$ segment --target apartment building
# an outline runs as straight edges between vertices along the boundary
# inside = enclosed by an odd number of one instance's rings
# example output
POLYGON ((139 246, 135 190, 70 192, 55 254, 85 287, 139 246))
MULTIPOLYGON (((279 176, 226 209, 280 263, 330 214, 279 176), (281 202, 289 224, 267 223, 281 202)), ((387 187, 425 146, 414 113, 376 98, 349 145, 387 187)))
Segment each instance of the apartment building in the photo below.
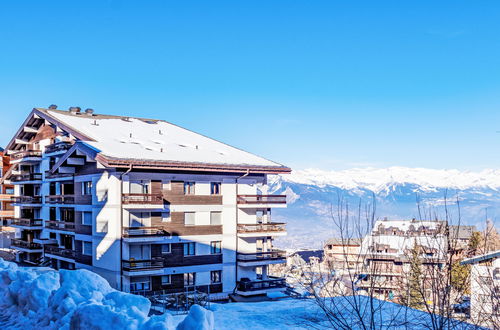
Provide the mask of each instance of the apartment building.
MULTIPOLYGON (((8 230, 8 224, 9 226, 9 221, 14 215, 14 208, 11 203, 11 198, 14 192, 13 190, 13 186, 8 184, 0 184, 0 227, 4 230, 8 230)), ((6 155, 3 148, 0 148, 0 157, 1 161, 0 166, 0 177, 9 170, 10 165, 10 161, 9 156, 6 155)))
POLYGON ((116 289, 138 293, 164 292, 171 293, 195 290, 213 293, 233 293, 245 296, 262 294, 286 288, 284 279, 268 276, 268 265, 285 262, 285 252, 273 248, 273 237, 286 235, 285 224, 272 222, 272 207, 286 207, 286 195, 267 195, 267 175, 291 172, 287 167, 161 120, 95 114, 93 110, 73 107, 66 111, 51 105, 48 109, 36 108, 32 110, 6 148, 11 158, 12 167, 2 180, 14 184, 15 218, 11 224, 18 229, 12 247, 19 251, 18 262, 50 266, 57 269, 88 269, 102 275, 116 289))
POLYGON ((360 254, 362 239, 358 238, 331 238, 325 243, 324 248, 325 263, 327 264, 328 268, 337 271, 357 271, 364 260, 360 256, 360 254))
POLYGON ((370 234, 363 239, 360 252, 362 256, 363 269, 360 281, 356 284, 359 288, 373 292, 374 296, 383 299, 397 299, 405 285, 409 273, 412 253, 416 248, 419 252, 419 258, 423 268, 430 271, 423 271, 424 276, 428 276, 435 267, 441 267, 446 260, 447 250, 446 222, 440 221, 420 221, 415 220, 382 220, 376 221, 370 234))
POLYGON ((471 318, 476 324, 493 329, 500 329, 500 250, 476 256, 463 260, 461 264, 471 266, 471 270, 470 289, 471 293, 470 306, 471 318))

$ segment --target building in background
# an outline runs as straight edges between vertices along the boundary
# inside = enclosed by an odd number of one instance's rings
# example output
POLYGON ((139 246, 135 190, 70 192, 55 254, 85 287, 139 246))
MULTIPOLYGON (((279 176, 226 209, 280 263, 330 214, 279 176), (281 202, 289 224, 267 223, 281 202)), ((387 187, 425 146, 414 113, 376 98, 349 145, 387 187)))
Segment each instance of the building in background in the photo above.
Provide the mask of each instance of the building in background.
POLYGON ((285 280, 268 276, 268 265, 285 262, 285 252, 273 248, 273 237, 286 234, 285 224, 272 222, 271 213, 272 207, 286 207, 286 195, 266 195, 267 174, 290 173, 289 168, 161 120, 99 115, 88 109, 84 112, 75 106, 64 112, 53 105, 47 109, 33 109, 6 148, 11 158, 12 168, 2 179, 15 185, 15 215, 12 225, 18 230, 11 246, 19 251, 18 262, 50 266, 57 269, 89 269, 105 277, 114 288, 137 293, 166 292, 182 292, 193 289, 215 293, 235 293, 242 296, 257 295, 285 288, 285 280))
POLYGON ((462 260, 461 264, 471 266, 471 294, 470 305, 471 319, 477 324, 493 329, 498 329, 500 326, 500 250, 462 260))
POLYGON ((327 241, 324 246, 324 251, 325 261, 328 265, 329 269, 332 269, 336 271, 354 271, 359 270, 359 266, 363 263, 363 259, 360 256, 360 252, 362 240, 361 238, 350 238, 352 239, 344 238, 345 239, 337 238, 332 238, 327 241))
MULTIPOLYGON (((10 221, 14 215, 14 208, 11 202, 11 199, 14 193, 13 186, 8 184, 0 184, 0 248, 7 248, 10 246, 11 240, 14 236, 14 228, 10 227, 10 221)), ((3 148, 0 148, 0 156, 1 160, 0 165, 0 179, 4 173, 8 172, 10 167, 10 159, 5 153, 3 148)), ((5 254, 3 257, 5 258, 5 254)))

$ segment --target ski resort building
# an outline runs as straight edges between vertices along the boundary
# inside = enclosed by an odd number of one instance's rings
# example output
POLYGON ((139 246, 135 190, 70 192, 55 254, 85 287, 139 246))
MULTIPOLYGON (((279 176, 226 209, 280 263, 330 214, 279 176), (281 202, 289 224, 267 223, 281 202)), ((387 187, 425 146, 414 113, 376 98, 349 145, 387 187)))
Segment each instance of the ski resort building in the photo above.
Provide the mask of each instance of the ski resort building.
POLYGON ((44 265, 59 269, 88 269, 102 275, 115 288, 136 293, 167 292, 183 292, 190 289, 213 293, 234 293, 245 296, 262 294, 285 288, 284 279, 268 276, 268 264, 285 263, 285 252, 273 248, 273 237, 286 234, 285 224, 272 222, 271 211, 273 207, 286 207, 286 195, 266 195, 267 175, 291 172, 289 168, 161 120, 95 114, 90 108, 84 111, 77 107, 64 111, 51 106, 47 109, 34 108, 5 149, 11 157, 12 168, 3 176, 4 182, 14 184, 15 215, 12 224, 17 230, 11 247, 18 250, 18 262, 33 265, 44 265))
MULTIPOLYGON (((0 228, 3 228, 9 225, 9 221, 14 215, 14 208, 11 203, 11 198, 13 194, 13 186, 8 184, 0 184, 0 228)), ((5 153, 3 148, 0 148, 0 177, 2 177, 5 172, 7 172, 10 166, 10 159, 5 153)))

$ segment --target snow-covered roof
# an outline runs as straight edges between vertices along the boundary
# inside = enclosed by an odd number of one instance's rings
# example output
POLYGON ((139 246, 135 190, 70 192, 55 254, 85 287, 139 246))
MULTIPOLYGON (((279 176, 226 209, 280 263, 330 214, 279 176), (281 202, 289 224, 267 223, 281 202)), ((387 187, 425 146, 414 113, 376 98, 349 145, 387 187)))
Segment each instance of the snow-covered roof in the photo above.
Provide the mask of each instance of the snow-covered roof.
POLYGON ((55 121, 75 136, 79 136, 81 141, 95 149, 100 156, 114 161, 119 160, 139 160, 143 162, 197 164, 216 164, 230 167, 235 166, 252 168, 257 167, 279 173, 287 173, 291 170, 283 165, 255 155, 162 120, 118 116, 89 114, 50 109, 36 108, 35 113, 47 115, 50 122, 55 121))

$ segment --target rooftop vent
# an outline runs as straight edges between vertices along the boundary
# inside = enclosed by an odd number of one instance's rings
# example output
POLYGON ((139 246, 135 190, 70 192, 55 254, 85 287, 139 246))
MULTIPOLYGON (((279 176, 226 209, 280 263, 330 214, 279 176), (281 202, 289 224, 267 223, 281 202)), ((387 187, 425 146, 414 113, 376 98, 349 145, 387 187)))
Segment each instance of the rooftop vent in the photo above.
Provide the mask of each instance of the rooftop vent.
POLYGON ((89 115, 93 115, 94 111, 93 109, 89 108, 88 107, 85 111, 85 114, 89 115))
POLYGON ((75 114, 80 113, 81 109, 80 107, 70 107, 69 110, 69 112, 75 114))
POLYGON ((52 104, 50 105, 49 105, 48 109, 54 110, 57 109, 57 105, 53 104, 52 104))

